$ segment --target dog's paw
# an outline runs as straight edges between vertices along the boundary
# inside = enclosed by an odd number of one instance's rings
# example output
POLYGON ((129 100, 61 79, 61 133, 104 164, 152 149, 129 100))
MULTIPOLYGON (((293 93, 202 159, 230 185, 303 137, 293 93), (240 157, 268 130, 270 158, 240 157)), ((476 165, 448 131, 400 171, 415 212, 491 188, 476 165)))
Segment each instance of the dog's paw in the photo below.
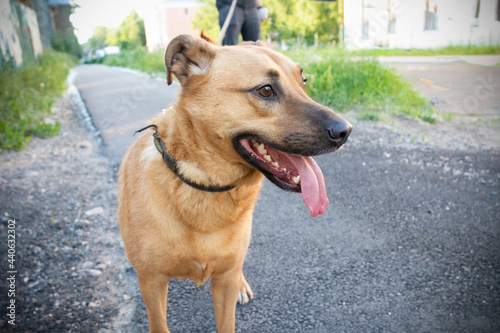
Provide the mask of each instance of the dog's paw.
POLYGON ((243 275, 242 281, 242 285, 240 291, 238 295, 238 303, 243 305, 244 304, 248 303, 249 301, 253 299, 253 293, 249 285, 243 275))

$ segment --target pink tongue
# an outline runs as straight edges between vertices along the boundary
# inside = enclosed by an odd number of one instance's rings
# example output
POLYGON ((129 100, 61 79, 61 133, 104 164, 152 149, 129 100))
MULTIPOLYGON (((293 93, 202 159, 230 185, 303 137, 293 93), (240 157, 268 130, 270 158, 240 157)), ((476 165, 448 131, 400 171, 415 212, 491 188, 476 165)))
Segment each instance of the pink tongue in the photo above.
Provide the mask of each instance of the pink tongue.
POLYGON ((308 157, 292 155, 287 156, 297 169, 300 175, 301 181, 301 189, 303 201, 309 209, 312 217, 315 217, 324 213, 329 203, 326 193, 324 178, 321 170, 312 157, 308 157))

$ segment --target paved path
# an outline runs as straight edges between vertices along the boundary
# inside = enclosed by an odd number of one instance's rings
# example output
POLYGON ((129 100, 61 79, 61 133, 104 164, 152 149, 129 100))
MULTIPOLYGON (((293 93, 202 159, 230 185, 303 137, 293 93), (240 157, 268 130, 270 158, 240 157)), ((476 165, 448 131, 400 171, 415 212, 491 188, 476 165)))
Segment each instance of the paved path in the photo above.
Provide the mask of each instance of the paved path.
MULTIPOLYGON (((390 131, 379 125, 358 122, 345 148, 339 153, 315 158, 324 174, 331 203, 325 215, 311 219, 300 196, 284 192, 266 180, 254 216, 253 235, 244 268, 245 275, 255 294, 255 301, 236 308, 236 332, 500 332, 500 150, 458 150, 454 147, 440 148, 423 143, 413 137, 390 131)), ((162 108, 174 94, 176 89, 160 85, 148 90, 150 81, 130 72, 98 66, 80 66, 75 81, 103 137, 107 153, 113 159, 131 143, 128 134, 148 123, 148 119, 162 108), (120 108, 120 103, 134 96, 134 92, 141 100, 120 108), (125 141, 121 135, 127 133, 125 141)), ((208 283, 198 288, 191 281, 174 281, 170 285, 168 301, 168 323, 172 332, 214 332, 216 327, 208 283)), ((132 311, 121 315, 119 332, 147 332, 146 312, 138 288, 135 284, 124 288, 132 288, 132 311)))
POLYGON ((179 88, 179 86, 175 83, 168 87, 165 77, 154 77, 138 71, 101 65, 82 65, 73 69, 74 75, 73 84, 78 88, 95 125, 100 132, 104 143, 104 153, 116 163, 120 163, 123 156, 134 140, 133 134, 136 130, 149 124, 151 119, 174 101, 179 88))

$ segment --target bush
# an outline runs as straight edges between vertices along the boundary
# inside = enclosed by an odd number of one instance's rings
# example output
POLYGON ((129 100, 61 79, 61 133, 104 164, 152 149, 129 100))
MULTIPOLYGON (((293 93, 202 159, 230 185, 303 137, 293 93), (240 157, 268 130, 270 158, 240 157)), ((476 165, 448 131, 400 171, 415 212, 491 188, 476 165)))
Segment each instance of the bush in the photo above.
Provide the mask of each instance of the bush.
POLYGON ((158 51, 151 53, 144 47, 138 47, 131 50, 122 50, 120 54, 112 55, 107 55, 104 59, 103 63, 104 65, 134 68, 152 74, 165 73, 164 62, 164 51, 158 51))
POLYGON ((52 46, 54 50, 60 52, 67 53, 77 58, 81 58, 83 54, 82 49, 76 37, 73 32, 69 33, 63 33, 59 32, 54 35, 52 42, 52 46))
POLYGON ((60 96, 65 87, 65 81, 70 68, 77 63, 76 59, 64 53, 50 51, 41 56, 37 64, 28 64, 17 69, 2 67, 0 81, 0 149, 18 150, 23 149, 32 135, 40 137, 49 137, 57 134, 60 128, 60 123, 50 124, 45 122, 45 118, 51 113, 51 107, 56 98, 60 96))

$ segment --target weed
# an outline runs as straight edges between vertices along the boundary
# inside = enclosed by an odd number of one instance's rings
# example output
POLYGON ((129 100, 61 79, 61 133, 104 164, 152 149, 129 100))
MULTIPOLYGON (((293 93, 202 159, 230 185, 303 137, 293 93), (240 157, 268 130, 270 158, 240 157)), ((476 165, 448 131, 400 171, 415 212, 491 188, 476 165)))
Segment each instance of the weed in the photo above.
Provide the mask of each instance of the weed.
POLYGON ((453 118, 453 113, 449 112, 445 113, 443 113, 442 116, 443 120, 447 121, 451 121, 453 118))
MULTIPOLYGON (((500 45, 492 46, 453 45, 452 45, 446 47, 429 49, 374 49, 352 50, 348 50, 337 48, 319 48, 314 50, 314 54, 315 54, 321 57, 330 56, 358 56, 365 57, 388 56, 435 56, 458 55, 470 55, 493 54, 500 54, 500 45)), ((310 53, 307 48, 294 48, 286 53, 293 59, 295 54, 310 53)))
POLYGON ((51 113, 51 107, 54 101, 65 89, 64 83, 70 67, 76 64, 76 59, 66 54, 52 51, 44 53, 36 64, 27 64, 17 69, 2 67, 0 79, 0 149, 19 150, 24 148, 32 135, 40 137, 49 137, 57 134, 60 128, 60 123, 50 124, 45 122, 45 118, 51 113))
POLYGON ((361 120, 372 121, 379 121, 380 119, 380 115, 377 113, 368 111, 364 111, 357 116, 357 119, 361 120))
POLYGON ((122 50, 121 54, 113 55, 107 55, 102 63, 109 66, 115 66, 133 68, 152 74, 164 73, 165 72, 163 51, 157 51, 150 54, 146 48, 139 47, 132 50, 122 50))
POLYGON ((427 122, 434 123, 436 119, 436 115, 431 104, 416 91, 411 84, 406 81, 392 69, 384 67, 374 58, 363 58, 353 59, 349 57, 321 56, 315 56, 302 50, 302 54, 295 55, 307 76, 310 80, 307 84, 308 91, 312 98, 339 111, 353 110, 361 110, 360 119, 380 120, 380 117, 375 114, 396 114, 419 118, 427 122))
POLYGON ((411 49, 407 50, 401 49, 376 49, 371 52, 378 56, 403 56, 407 55, 414 56, 434 56, 457 55, 469 55, 492 54, 500 54, 500 45, 481 46, 467 45, 451 45, 444 47, 440 48, 422 49, 411 49))

